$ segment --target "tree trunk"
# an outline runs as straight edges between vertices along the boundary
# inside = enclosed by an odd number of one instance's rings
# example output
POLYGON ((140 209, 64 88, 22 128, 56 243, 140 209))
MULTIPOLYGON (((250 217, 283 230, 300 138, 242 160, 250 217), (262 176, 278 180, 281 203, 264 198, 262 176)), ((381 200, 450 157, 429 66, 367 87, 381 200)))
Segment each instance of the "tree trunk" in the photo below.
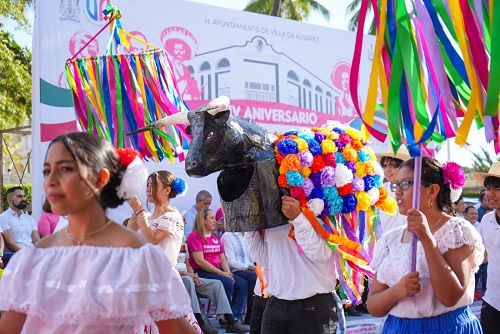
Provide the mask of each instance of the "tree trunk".
POLYGON ((273 0, 273 7, 272 11, 271 16, 280 16, 280 12, 282 0, 273 0))

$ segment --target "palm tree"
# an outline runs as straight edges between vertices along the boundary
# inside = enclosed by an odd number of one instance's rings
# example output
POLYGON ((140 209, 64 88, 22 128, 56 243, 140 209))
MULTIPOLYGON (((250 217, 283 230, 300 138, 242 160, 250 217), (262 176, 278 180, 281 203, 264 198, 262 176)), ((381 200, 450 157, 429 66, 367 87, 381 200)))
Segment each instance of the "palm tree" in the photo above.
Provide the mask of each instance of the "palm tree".
POLYGON ((500 161, 500 159, 493 156, 489 153, 487 149, 481 147, 482 152, 475 152, 471 150, 468 151, 473 155, 472 166, 472 170, 476 172, 488 172, 489 168, 493 163, 493 162, 500 161))
MULTIPOLYGON (((354 31, 357 29, 359 20, 361 5, 362 0, 353 0, 347 7, 346 15, 352 15, 348 23, 348 28, 350 31, 354 31)), ((376 34, 376 25, 374 17, 371 22, 370 27, 368 33, 374 35, 376 34)), ((369 2, 368 9, 367 18, 371 14, 372 16, 373 12, 371 2, 369 2)))
POLYGON ((321 12, 321 13, 326 20, 329 20, 330 14, 328 9, 315 0, 307 0, 309 1, 301 0, 253 0, 243 9, 246 11, 269 15, 276 16, 299 21, 303 21, 304 19, 308 18, 312 10, 321 12))

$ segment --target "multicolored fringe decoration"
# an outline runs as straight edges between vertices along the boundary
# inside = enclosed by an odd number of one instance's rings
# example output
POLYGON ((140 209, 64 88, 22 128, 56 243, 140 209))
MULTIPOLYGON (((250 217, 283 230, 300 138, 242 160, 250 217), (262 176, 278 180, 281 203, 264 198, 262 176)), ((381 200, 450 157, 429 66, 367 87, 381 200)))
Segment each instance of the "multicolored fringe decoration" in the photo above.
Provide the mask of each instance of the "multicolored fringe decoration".
POLYGON ((277 134, 278 138, 275 144, 275 152, 279 167, 278 183, 280 187, 289 189, 290 196, 300 201, 302 210, 315 229, 332 250, 337 250, 341 256, 340 273, 345 279, 343 287, 353 301, 360 300, 363 287, 363 274, 373 279, 373 272, 369 265, 375 242, 380 231, 377 221, 377 209, 390 213, 395 213, 396 204, 383 186, 383 173, 372 149, 368 147, 361 137, 361 132, 339 122, 333 122, 324 127, 277 134))
MULTIPOLYGON (((371 133, 378 139, 385 139, 383 135, 372 128, 378 92, 379 86, 388 122, 388 134, 395 152, 400 145, 406 141, 411 155, 415 157, 420 155, 419 149, 426 150, 426 145, 431 141, 439 145, 447 138, 456 137, 456 144, 465 145, 473 119, 479 129, 484 126, 487 141, 495 141, 495 151, 500 152, 499 120, 498 111, 500 83, 491 73, 497 73, 500 69, 500 39, 494 37, 500 32, 500 6, 493 1, 467 0, 446 1, 434 0, 399 1, 395 0, 371 0, 377 28, 377 35, 366 106, 363 115, 364 124, 363 133, 366 139, 371 133), (461 124, 457 123, 457 117, 463 117, 461 124)), ((351 75, 351 90, 355 108, 358 100, 357 84, 362 48, 362 33, 370 0, 362 0, 351 75)), ((362 114, 358 107, 358 115, 362 114)))
POLYGON ((176 157, 180 161, 184 161, 184 152, 191 138, 185 131, 185 126, 181 125, 172 126, 166 131, 156 130, 127 137, 127 133, 169 115, 189 110, 180 97, 171 62, 164 51, 153 47, 122 29, 119 20, 121 14, 116 7, 109 5, 104 13, 110 21, 108 24, 111 28, 111 37, 107 52, 105 56, 69 59, 66 64, 66 75, 72 91, 76 115, 81 127, 86 130, 97 134, 112 142, 117 148, 132 147, 139 151, 145 157, 160 161, 165 158, 172 162, 176 157), (132 54, 112 54, 113 46, 126 45, 130 42, 125 36, 132 37, 153 48, 153 50, 132 54))

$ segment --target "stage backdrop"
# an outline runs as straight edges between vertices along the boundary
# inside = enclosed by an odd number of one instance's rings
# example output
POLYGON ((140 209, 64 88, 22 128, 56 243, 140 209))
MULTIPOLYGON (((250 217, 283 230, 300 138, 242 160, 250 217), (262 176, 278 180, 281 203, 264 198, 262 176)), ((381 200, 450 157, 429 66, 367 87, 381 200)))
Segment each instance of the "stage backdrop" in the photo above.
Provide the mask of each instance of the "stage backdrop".
MULTIPOLYGON (((134 1, 114 0, 113 4, 119 7, 123 15, 121 22, 124 29, 140 37, 155 46, 165 49, 171 58, 181 93, 192 109, 220 95, 231 97, 231 114, 252 119, 274 132, 293 128, 321 126, 329 118, 349 123, 359 128, 360 122, 355 113, 349 91, 349 73, 355 37, 354 33, 262 15, 177 0, 156 1, 152 0, 134 1)), ((49 141, 60 133, 77 130, 72 100, 64 72, 65 63, 106 24, 102 12, 110 1, 87 0, 79 1, 36 1, 33 49, 33 213, 38 218, 44 198, 42 187, 42 164, 49 141)), ((169 164, 165 162, 147 164, 151 170, 166 169, 186 179, 190 189, 186 197, 174 200, 173 204, 181 210, 189 208, 199 190, 207 188, 214 196, 213 209, 220 207, 216 186, 216 174, 200 179, 189 178, 184 172, 182 163, 169 164)), ((361 78, 358 84, 361 98, 366 94, 375 39, 366 35, 361 62, 361 78)), ((110 32, 105 31, 85 49, 81 56, 105 55, 110 32)), ((147 49, 133 39, 129 50, 120 50, 121 53, 136 52, 147 49)), ((119 220, 131 213, 126 205, 112 213, 119 220)), ((379 112, 374 126, 382 130, 386 127, 384 114, 379 112)), ((374 150, 380 151, 383 145, 372 138, 374 150)), ((363 97, 360 102, 363 108, 363 97)))

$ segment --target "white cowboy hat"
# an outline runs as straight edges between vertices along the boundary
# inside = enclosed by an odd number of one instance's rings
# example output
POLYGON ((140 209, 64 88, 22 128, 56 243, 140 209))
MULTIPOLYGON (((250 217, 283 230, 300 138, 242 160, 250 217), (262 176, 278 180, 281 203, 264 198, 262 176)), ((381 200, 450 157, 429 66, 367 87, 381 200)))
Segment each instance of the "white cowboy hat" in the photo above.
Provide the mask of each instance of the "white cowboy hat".
POLYGON ((380 153, 375 153, 376 156, 378 161, 379 161, 385 156, 398 159, 405 161, 411 159, 411 157, 408 150, 404 144, 401 145, 398 150, 396 154, 395 155, 391 145, 389 144, 387 148, 386 152, 380 153))
POLYGON ((494 162, 490 167, 488 173, 480 172, 474 172, 473 171, 472 176, 479 184, 483 185, 486 178, 490 176, 500 178, 500 161, 497 162, 494 162))

